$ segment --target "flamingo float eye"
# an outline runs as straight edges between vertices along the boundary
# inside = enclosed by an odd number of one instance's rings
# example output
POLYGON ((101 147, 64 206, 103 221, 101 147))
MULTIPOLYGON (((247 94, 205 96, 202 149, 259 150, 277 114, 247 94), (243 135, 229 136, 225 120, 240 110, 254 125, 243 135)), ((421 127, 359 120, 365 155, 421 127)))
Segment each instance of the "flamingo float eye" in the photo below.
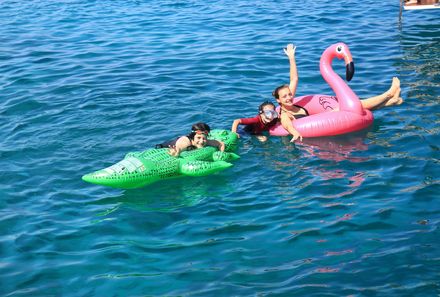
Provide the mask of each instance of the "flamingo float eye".
POLYGON ((336 50, 337 50, 338 53, 341 53, 342 52, 343 46, 339 45, 341 46, 338 46, 336 50))

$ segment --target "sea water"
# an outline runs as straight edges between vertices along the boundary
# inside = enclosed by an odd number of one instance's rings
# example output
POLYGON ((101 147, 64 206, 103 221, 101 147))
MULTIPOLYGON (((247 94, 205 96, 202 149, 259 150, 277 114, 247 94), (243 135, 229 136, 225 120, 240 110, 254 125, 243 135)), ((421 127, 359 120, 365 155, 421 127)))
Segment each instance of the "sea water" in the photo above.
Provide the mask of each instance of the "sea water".
MULTIPOLYGON (((399 21, 399 1, 198 1, 120 1, 116 0, 12 1, 0 2, 0 296, 438 296, 440 292, 439 276, 440 120, 440 10, 404 11, 399 21), (234 119, 256 115, 258 104, 271 98, 273 88, 289 81, 289 64, 282 47, 294 42, 299 75, 297 95, 334 93, 319 74, 319 59, 325 47, 342 40, 353 53, 356 73, 349 85, 362 99, 387 91, 394 75, 400 78, 404 104, 374 111, 374 125, 363 132, 333 138, 311 139, 295 144, 284 138, 271 137, 265 144, 250 136, 242 136, 237 153, 242 157, 229 169, 208 177, 170 179, 137 190, 120 190, 84 183, 80 176, 118 162, 127 152, 145 150, 160 142, 187 133, 194 122, 205 121, 213 128, 229 129, 234 119)), ((344 62, 335 60, 332 67, 344 77, 344 62)))

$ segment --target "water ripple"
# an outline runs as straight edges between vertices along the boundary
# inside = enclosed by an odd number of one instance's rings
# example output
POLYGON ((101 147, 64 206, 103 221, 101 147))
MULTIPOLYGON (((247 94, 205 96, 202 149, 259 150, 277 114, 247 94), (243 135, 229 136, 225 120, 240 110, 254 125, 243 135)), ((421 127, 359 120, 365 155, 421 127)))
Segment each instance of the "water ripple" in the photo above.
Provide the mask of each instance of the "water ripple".
MULTIPOLYGON (((402 22, 398 21, 398 3, 349 1, 342 6, 337 2, 279 1, 219 1, 212 3, 197 1, 62 1, 8 1, 0 3, 0 24, 3 32, 0 47, 0 160, 1 164, 0 209, 0 270, 3 280, 0 290, 2 296, 253 296, 436 296, 440 290, 438 283, 438 246, 440 215, 436 202, 439 185, 439 64, 440 28, 437 11, 404 11, 402 22), (271 99, 272 88, 288 80, 288 62, 281 49, 289 42, 295 43, 299 77, 298 95, 333 92, 319 74, 319 57, 326 46, 339 40, 348 43, 356 64, 356 75, 349 85, 362 99, 388 90, 392 76, 400 76, 404 105, 375 111, 375 125, 361 133, 325 139, 312 139, 293 145, 288 138, 272 138, 264 144, 249 136, 242 136, 238 152, 242 157, 230 169, 211 176, 164 181, 147 188, 125 191, 84 184, 80 178, 84 173, 113 164, 130 151, 138 151, 188 131, 193 122, 206 121, 214 128, 230 128, 234 118, 253 116, 260 102, 271 99)), ((335 61, 334 69, 342 75, 344 65, 335 61)))

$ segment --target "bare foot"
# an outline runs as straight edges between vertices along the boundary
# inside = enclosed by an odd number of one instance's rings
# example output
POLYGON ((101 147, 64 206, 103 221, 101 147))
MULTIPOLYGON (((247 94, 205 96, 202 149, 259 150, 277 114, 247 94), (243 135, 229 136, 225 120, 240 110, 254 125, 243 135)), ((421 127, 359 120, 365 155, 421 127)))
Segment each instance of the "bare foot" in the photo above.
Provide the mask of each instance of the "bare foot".
POLYGON ((394 97, 396 93, 400 93, 400 81, 397 77, 393 77, 392 82, 390 89, 386 92, 386 96, 388 100, 393 98, 394 97))
POLYGON ((397 98, 393 98, 389 100, 385 103, 385 106, 388 106, 399 105, 403 103, 403 99, 400 97, 395 97, 397 98))
POLYGON ((385 106, 399 105, 403 103, 403 99, 400 97, 401 93, 401 90, 399 86, 398 91, 396 91, 392 97, 385 102, 385 106))
POLYGON ((394 86, 399 89, 400 89, 400 79, 397 77, 393 77, 392 84, 392 86, 394 86))

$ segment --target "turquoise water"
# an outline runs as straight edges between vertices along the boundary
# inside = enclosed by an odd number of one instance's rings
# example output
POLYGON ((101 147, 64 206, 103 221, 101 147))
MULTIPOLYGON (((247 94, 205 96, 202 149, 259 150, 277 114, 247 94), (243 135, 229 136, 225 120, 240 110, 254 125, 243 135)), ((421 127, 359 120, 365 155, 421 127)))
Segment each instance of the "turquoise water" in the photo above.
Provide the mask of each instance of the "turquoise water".
MULTIPOLYGON (((399 1, 276 1, 90 1, 1 1, 0 6, 0 160, 1 164, 0 203, 0 296, 436 296, 440 295, 439 208, 440 176, 439 164, 440 24, 439 11, 405 11, 399 24, 399 1), (259 103, 270 98, 273 87, 288 81, 288 61, 281 49, 289 42, 295 43, 300 82, 297 95, 332 92, 320 75, 318 62, 323 49, 340 40, 348 44, 355 59, 356 73, 350 85, 362 99, 387 90, 393 76, 401 77, 403 105, 375 111, 375 125, 363 133, 290 145, 289 138, 272 138, 264 145, 251 137, 242 137, 238 152, 242 157, 229 169, 211 176, 164 181, 142 189, 126 191, 86 184, 80 176, 119 161, 127 152, 146 149, 156 143, 187 132, 192 123, 205 120, 215 128, 229 128, 235 118, 254 115, 259 103)), ((343 64, 334 62, 334 68, 343 75, 343 64)))

